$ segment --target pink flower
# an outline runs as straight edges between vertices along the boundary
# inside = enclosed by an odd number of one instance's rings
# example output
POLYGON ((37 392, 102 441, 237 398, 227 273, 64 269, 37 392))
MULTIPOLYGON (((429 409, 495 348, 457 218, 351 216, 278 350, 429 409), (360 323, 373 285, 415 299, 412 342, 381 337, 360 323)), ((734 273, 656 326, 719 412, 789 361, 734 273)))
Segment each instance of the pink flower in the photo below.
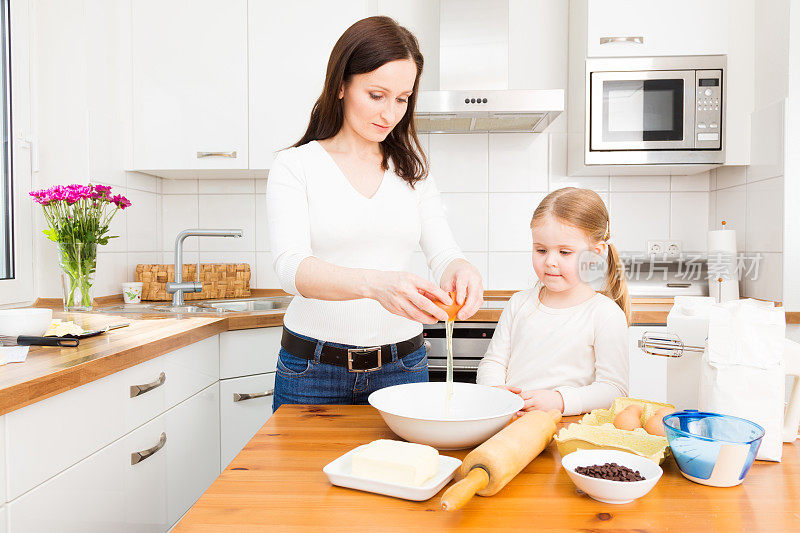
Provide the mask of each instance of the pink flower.
POLYGON ((110 198, 111 202, 117 205, 117 207, 124 210, 126 208, 132 205, 130 201, 125 197, 121 195, 116 195, 110 198))

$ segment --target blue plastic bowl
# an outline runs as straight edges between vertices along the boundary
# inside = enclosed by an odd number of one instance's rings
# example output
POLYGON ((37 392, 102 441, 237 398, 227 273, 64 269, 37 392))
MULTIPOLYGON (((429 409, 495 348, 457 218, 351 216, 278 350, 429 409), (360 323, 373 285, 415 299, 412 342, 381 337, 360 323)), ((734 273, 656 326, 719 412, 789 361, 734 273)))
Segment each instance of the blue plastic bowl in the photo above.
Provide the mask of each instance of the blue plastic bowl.
POLYGON ((728 415, 694 410, 686 410, 673 413, 664 417, 664 427, 671 450, 682 473, 692 481, 717 486, 732 486, 741 483, 754 461, 765 430, 760 426, 748 420, 728 415), (721 456, 723 462, 712 480, 712 474, 721 456))

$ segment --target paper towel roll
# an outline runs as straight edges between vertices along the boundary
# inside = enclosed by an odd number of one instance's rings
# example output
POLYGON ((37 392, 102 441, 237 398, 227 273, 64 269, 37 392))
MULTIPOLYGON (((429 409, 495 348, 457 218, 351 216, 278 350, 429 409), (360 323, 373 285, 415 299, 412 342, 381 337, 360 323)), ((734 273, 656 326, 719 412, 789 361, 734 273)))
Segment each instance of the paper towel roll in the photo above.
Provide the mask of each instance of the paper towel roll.
POLYGON ((720 282, 717 278, 709 279, 709 296, 713 298, 720 303, 739 299, 739 284, 737 279, 724 279, 720 282))
POLYGON ((735 230, 723 229, 725 230, 712 230, 708 232, 708 253, 717 252, 732 253, 735 255, 737 251, 736 244, 736 234, 735 230))

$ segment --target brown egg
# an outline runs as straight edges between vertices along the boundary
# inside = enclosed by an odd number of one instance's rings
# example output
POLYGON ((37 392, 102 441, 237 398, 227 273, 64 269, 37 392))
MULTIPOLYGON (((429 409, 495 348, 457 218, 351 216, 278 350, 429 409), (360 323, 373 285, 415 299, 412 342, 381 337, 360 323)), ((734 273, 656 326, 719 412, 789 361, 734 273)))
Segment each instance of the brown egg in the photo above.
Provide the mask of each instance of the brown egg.
POLYGON ((615 416, 613 423, 616 428, 630 431, 642 427, 641 422, 642 408, 637 405, 630 405, 618 414, 615 416))
POLYGON ((669 407, 663 407, 655 412, 646 422, 644 426, 645 431, 653 435, 665 436, 665 431, 663 422, 663 418, 675 411, 669 407))

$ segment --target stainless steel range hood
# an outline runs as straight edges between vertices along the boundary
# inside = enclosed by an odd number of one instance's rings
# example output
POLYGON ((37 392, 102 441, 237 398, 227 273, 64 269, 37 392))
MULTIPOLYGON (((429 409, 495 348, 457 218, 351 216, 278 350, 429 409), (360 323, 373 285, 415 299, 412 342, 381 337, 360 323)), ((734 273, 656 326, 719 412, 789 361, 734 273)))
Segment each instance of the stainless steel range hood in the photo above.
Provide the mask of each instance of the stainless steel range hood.
POLYGON ((533 132, 542 132, 564 109, 564 89, 509 89, 509 0, 439 0, 439 90, 422 90, 417 102, 415 116, 417 131, 424 133, 533 132))

